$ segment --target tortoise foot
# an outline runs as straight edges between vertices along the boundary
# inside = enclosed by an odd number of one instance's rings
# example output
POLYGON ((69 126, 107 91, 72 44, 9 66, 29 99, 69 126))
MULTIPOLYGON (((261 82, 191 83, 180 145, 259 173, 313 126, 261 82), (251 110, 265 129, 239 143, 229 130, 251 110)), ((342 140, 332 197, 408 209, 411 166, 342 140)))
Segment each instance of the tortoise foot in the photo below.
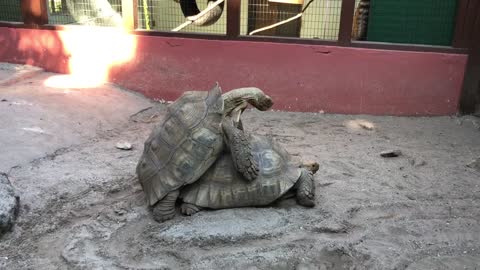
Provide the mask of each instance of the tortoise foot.
POLYGON ((315 204, 315 198, 314 194, 315 192, 315 188, 313 178, 313 174, 312 172, 307 170, 303 170, 299 180, 297 184, 298 184, 297 189, 297 200, 298 204, 299 204, 306 207, 313 207, 315 204))
POLYGON ((174 218, 175 214, 175 211, 172 212, 174 213, 166 213, 159 211, 155 211, 155 208, 152 213, 153 219, 157 222, 161 223, 174 218))
POLYGON ((154 205, 152 211, 152 215, 154 220, 160 223, 168 220, 173 218, 175 215, 175 203, 177 198, 178 198, 179 193, 178 189, 167 194, 164 198, 154 205))
POLYGON ((193 204, 185 203, 184 203, 180 206, 181 208, 181 213, 185 215, 190 216, 195 214, 202 210, 201 207, 197 206, 193 204))

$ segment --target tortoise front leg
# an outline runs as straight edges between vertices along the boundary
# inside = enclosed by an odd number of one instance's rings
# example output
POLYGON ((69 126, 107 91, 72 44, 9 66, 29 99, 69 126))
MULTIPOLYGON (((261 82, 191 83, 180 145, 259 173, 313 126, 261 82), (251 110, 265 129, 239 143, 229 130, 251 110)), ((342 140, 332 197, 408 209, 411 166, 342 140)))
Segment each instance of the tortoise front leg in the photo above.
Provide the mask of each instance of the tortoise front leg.
POLYGON ((296 184, 296 191, 297 201, 300 205, 308 207, 313 207, 315 204, 315 187, 314 183, 313 172, 306 169, 302 169, 302 172, 300 177, 297 183, 296 184))
POLYGON ((179 190, 174 190, 176 191, 172 191, 166 195, 163 199, 159 201, 153 206, 152 213, 154 220, 160 223, 173 218, 175 215, 175 203, 179 195, 179 190))
POLYGON ((242 174, 246 180, 253 181, 257 177, 259 172, 258 165, 254 158, 251 145, 246 135, 243 130, 238 129, 231 118, 232 117, 225 117, 222 123, 222 125, 228 146, 230 150, 234 166, 238 172, 242 174))

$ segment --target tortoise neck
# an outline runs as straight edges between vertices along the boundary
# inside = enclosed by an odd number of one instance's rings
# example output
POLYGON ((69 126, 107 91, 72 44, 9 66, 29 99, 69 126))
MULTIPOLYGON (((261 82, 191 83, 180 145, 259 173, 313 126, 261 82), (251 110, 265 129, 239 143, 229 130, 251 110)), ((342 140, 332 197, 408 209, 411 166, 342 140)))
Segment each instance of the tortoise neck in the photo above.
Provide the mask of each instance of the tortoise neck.
POLYGON ((233 110, 235 108, 240 105, 245 101, 251 104, 257 102, 258 96, 264 93, 260 89, 253 87, 247 87, 245 88, 240 88, 232 90, 222 95, 224 102, 224 114, 229 115, 233 110))

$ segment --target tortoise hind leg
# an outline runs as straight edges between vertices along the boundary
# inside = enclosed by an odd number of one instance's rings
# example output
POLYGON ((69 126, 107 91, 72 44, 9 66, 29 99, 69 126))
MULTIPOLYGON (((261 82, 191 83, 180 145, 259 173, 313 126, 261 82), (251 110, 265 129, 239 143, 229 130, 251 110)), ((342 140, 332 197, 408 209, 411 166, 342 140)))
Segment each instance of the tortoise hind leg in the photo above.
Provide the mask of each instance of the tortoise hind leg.
POLYGON ((167 194, 163 199, 158 202, 153 206, 152 213, 154 220, 160 223, 173 218, 175 215, 175 203, 179 195, 179 191, 175 190, 167 194))
POLYGON ((182 215, 183 214, 189 216, 190 216, 197 213, 203 209, 203 208, 200 207, 196 205, 188 203, 182 203, 181 208, 182 215))
POLYGON ((308 169, 303 169, 300 177, 297 183, 296 184, 296 191, 297 201, 300 205, 308 207, 313 207, 315 204, 315 187, 314 183, 313 174, 312 172, 307 170, 308 169))

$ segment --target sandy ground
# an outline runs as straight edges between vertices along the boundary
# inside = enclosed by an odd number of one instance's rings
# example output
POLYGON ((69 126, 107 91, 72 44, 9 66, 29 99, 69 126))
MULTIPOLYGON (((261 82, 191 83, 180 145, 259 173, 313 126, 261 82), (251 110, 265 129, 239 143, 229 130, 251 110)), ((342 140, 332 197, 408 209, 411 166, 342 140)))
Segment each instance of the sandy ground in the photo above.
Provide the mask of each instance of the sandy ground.
POLYGON ((0 239, 0 269, 480 269, 480 168, 466 165, 480 156, 480 133, 477 117, 441 117, 425 118, 356 116, 312 113, 260 112, 249 110, 244 115, 244 126, 248 131, 273 136, 296 158, 319 161, 320 169, 316 176, 316 206, 312 209, 303 208, 290 199, 268 207, 204 211, 192 217, 178 216, 173 220, 160 224, 153 221, 147 210, 143 193, 135 175, 135 167, 141 153, 144 141, 153 127, 165 114, 165 106, 111 85, 104 85, 94 89, 62 89, 46 87, 42 84, 52 73, 41 73, 0 87, 0 138, 0 171, 6 174, 20 196, 21 206, 15 227, 0 239), (394 158, 381 158, 379 152, 399 148, 404 155, 394 158), (118 150, 114 144, 126 140, 134 145, 131 151, 118 150), (361 127, 359 119, 367 120, 366 128, 361 127))

